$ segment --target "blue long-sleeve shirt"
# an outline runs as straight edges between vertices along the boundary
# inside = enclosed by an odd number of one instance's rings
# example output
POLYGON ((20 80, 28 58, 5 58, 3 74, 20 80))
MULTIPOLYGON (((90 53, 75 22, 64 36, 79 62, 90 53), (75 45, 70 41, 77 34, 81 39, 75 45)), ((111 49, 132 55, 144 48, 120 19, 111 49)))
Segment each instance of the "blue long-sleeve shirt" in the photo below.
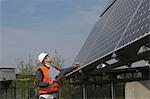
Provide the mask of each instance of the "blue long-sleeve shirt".
MULTIPOLYGON (((36 86, 42 87, 46 87, 50 85, 49 84, 48 82, 43 82, 44 75, 43 74, 41 70, 42 69, 38 69, 36 72, 36 86)), ((70 72, 74 70, 74 68, 72 67, 68 67, 70 68, 61 69, 60 72, 61 75, 65 75, 70 72)), ((48 68, 48 67, 47 66, 47 68, 48 68)))

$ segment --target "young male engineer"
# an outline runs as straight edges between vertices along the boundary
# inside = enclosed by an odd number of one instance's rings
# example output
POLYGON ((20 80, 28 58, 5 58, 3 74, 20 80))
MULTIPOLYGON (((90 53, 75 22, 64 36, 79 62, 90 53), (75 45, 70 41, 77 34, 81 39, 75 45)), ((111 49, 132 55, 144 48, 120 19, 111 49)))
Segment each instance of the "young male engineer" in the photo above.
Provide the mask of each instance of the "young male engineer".
POLYGON ((76 62, 74 66, 64 69, 62 69, 60 70, 54 67, 52 67, 52 58, 49 54, 44 52, 45 53, 40 53, 38 57, 39 62, 43 65, 36 71, 36 85, 38 88, 39 99, 58 99, 59 83, 57 83, 57 81, 60 77, 61 79, 61 76, 66 74, 72 71, 80 66, 79 62, 76 62))

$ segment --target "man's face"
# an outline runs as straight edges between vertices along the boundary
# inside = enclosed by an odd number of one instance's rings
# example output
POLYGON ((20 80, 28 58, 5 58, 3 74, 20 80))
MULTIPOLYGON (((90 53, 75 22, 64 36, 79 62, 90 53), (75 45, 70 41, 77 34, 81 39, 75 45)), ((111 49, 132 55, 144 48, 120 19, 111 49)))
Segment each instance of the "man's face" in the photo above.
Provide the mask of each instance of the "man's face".
POLYGON ((44 58, 43 62, 44 60, 44 63, 52 63, 52 58, 49 54, 44 58))

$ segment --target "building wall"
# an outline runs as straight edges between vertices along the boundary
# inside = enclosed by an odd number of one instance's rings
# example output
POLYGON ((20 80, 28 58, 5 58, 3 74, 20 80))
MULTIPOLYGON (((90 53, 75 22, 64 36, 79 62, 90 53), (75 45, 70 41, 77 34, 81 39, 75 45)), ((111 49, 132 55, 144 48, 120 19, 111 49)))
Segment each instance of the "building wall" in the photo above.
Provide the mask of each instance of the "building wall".
POLYGON ((5 68, 0 68, 0 81, 10 80, 14 80, 16 77, 15 73, 15 69, 11 68, 12 69, 8 68, 9 69, 5 68))
POLYGON ((150 80, 146 81, 136 82, 138 81, 130 82, 126 83, 125 88, 125 99, 149 99, 150 97, 150 80))
POLYGON ((16 87, 12 86, 11 85, 12 80, 16 79, 15 70, 14 68, 0 68, 0 99, 15 99, 15 88, 16 87))

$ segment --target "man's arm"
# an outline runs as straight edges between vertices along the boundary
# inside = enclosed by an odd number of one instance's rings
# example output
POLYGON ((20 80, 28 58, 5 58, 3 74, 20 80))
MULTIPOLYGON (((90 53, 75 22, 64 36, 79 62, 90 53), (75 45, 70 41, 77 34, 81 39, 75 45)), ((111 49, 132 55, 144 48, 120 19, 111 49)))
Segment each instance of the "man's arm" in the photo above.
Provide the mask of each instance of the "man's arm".
POLYGON ((61 73, 62 75, 66 75, 68 73, 73 71, 74 69, 74 67, 68 67, 70 68, 61 69, 61 73))
POLYGON ((80 62, 76 62, 72 67, 66 68, 65 69, 61 69, 61 73, 62 75, 66 75, 66 74, 71 72, 76 69, 80 67, 80 62))
POLYGON ((47 82, 43 82, 43 77, 44 77, 40 70, 37 70, 36 73, 36 86, 41 87, 45 87, 49 86, 49 83, 47 82))

